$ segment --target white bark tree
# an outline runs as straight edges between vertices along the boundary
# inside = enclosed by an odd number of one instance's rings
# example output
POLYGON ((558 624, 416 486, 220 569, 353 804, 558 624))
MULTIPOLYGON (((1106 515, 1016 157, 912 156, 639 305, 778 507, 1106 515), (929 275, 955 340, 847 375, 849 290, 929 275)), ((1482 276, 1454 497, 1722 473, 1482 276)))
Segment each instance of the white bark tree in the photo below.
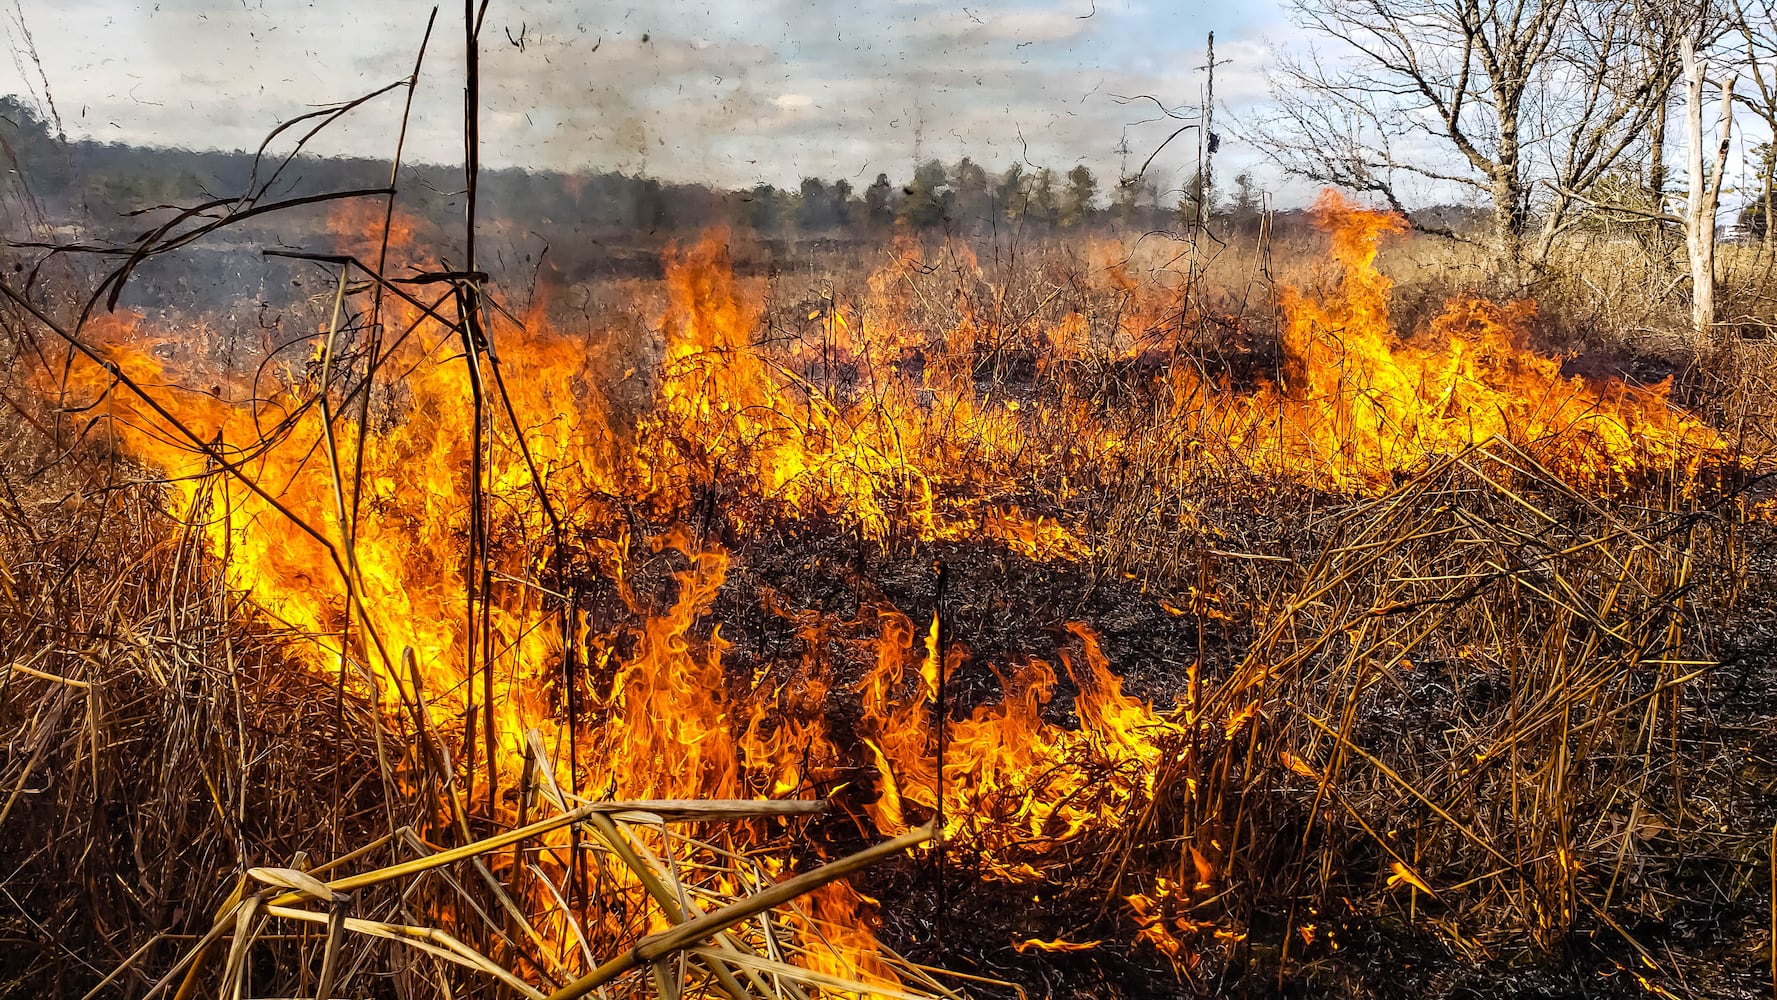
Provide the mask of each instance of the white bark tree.
POLYGON ((1731 141, 1734 77, 1730 75, 1720 86, 1720 106, 1712 161, 1706 162, 1703 117, 1707 67, 1697 59, 1694 42, 1687 38, 1681 45, 1685 90, 1688 189, 1683 217, 1692 283, 1692 323, 1695 334, 1708 337, 1714 325, 1715 247, 1715 221, 1731 141))

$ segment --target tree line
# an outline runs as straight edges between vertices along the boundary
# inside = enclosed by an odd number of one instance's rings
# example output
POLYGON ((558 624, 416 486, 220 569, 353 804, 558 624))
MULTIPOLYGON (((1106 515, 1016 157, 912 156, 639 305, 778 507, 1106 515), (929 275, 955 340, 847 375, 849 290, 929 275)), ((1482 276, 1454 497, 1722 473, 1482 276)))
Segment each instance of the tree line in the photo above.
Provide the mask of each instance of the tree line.
MULTIPOLYGON (((966 157, 949 164, 934 158, 918 165, 904 181, 879 171, 870 183, 857 186, 847 179, 804 178, 792 189, 765 183, 734 191, 617 172, 572 173, 511 168, 483 170, 477 189, 484 218, 513 220, 565 238, 571 232, 673 234, 726 222, 770 236, 858 235, 897 227, 970 236, 1002 227, 1028 232, 1069 231, 1112 226, 1145 230, 1173 228, 1208 215, 1223 217, 1232 229, 1252 225, 1261 207, 1258 184, 1242 173, 1225 199, 1194 185, 1166 194, 1150 179, 1124 179, 1106 184, 1084 163, 1062 170, 1017 163, 997 171, 966 157)), ((247 190, 268 168, 251 154, 63 140, 27 101, 0 95, 0 194, 9 205, 30 204, 42 220, 117 224, 120 232, 141 227, 136 212, 145 208, 186 205, 247 190)), ((386 185, 389 162, 370 158, 299 156, 282 172, 276 194, 284 197, 386 185)), ((406 164, 399 183, 404 211, 445 227, 463 215, 460 166, 406 164)))
POLYGON ((1063 172, 1048 167, 1028 168, 1022 162, 995 172, 965 156, 951 165, 935 159, 920 164, 906 183, 896 183, 883 171, 859 191, 848 181, 805 177, 795 191, 762 184, 740 194, 741 221, 759 232, 818 232, 859 227, 881 229, 897 225, 920 231, 940 230, 964 235, 1004 226, 1068 230, 1115 224, 1127 227, 1164 228, 1185 210, 1177 204, 1167 207, 1154 183, 1123 180, 1106 191, 1090 167, 1080 163, 1063 172))

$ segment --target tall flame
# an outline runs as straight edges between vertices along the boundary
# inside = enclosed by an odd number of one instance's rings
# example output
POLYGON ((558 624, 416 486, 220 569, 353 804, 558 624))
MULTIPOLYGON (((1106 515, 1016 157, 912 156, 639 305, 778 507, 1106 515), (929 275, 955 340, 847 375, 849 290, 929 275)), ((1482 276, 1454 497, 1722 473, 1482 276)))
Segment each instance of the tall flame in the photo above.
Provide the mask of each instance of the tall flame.
MULTIPOLYGON (((1722 448, 1721 439, 1705 425, 1669 406, 1670 381, 1641 390, 1614 379, 1599 383, 1562 375, 1560 361, 1529 351, 1525 334, 1536 309, 1532 302, 1497 303, 1472 297, 1452 298, 1422 334, 1405 342, 1390 323, 1389 300, 1392 282, 1374 266, 1380 241, 1405 229, 1398 216, 1359 209, 1329 189, 1315 206, 1316 223, 1331 234, 1331 255, 1340 275, 1338 294, 1316 297, 1295 289, 1283 290, 1285 367, 1281 379, 1225 408, 1214 395, 1205 407, 1223 427, 1232 453, 1255 470, 1289 477, 1337 491, 1375 492, 1434 457, 1499 438, 1530 447, 1550 467, 1580 485, 1614 489, 1643 469, 1688 468, 1722 448)), ((1180 399, 1199 400, 1198 386, 1190 385, 1180 399)))

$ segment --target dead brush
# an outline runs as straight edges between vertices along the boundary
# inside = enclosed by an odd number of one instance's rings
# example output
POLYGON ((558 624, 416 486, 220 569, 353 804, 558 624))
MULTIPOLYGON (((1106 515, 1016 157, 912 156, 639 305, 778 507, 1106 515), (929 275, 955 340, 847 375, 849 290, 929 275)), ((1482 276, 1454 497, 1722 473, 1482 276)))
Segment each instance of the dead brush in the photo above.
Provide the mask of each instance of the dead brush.
MULTIPOLYGON (((1576 488, 1544 464, 1545 440, 1494 438, 1403 472, 1372 502, 1319 493, 1252 470, 1237 440, 1153 397, 1150 376, 1100 347, 1080 365, 1012 376, 1004 365, 971 372, 991 393, 1069 399, 1100 420, 1115 399, 1129 428, 1119 452, 1095 451, 1084 433, 1046 448, 1070 459, 1033 472, 1034 494, 1078 500, 1099 575, 1133 574, 1165 594, 1188 590, 1204 653, 1171 718, 1185 723, 1148 792, 1131 800, 1124 819, 1043 856, 1071 904, 1140 897, 1145 941, 1168 942, 1185 969, 1218 948, 1283 979, 1335 974, 1337 950, 1382 933, 1425 933, 1474 964, 1594 942, 1628 981, 1657 969, 1667 985, 1685 978, 1663 943, 1671 926, 1731 909, 1746 920, 1744 893, 1763 864, 1764 825, 1740 760, 1757 736, 1720 722, 1714 674, 1726 643, 1721 612, 1737 603, 1746 573, 1743 480, 1639 472, 1613 487, 1576 488)), ((982 288, 1045 286, 962 266, 907 270, 906 282, 930 284, 919 329, 965 331, 994 358, 1031 335, 983 325, 982 288)), ((1053 285, 1051 329, 1128 305, 1053 285)), ((1078 935, 1108 934, 1108 908, 1081 911, 1078 935)), ((1115 762, 1082 757, 1070 765, 1111 783, 1115 762)), ((1718 987, 1745 989, 1745 973, 1713 970, 1718 987)), ((1759 468, 1758 448, 1729 447, 1759 468)), ((968 868, 966 843, 950 855, 968 868)))
POLYGON ((1324 511, 1292 545, 1290 561, 1210 560, 1266 579, 1247 650, 1222 672, 1210 668, 1178 713, 1251 722, 1192 742, 1157 776, 1151 802, 1124 828, 1105 865, 1112 892, 1155 889, 1138 871, 1165 873, 1197 918, 1254 930, 1246 942, 1280 978, 1307 971, 1379 925, 1428 928, 1457 953, 1478 960, 1524 946, 1554 949, 1583 929, 1615 939, 1625 957, 1661 969, 1663 957, 1632 930, 1726 904, 1689 872, 1698 856, 1719 859, 1722 883, 1745 879, 1764 833, 1731 795, 1739 748, 1710 726, 1706 692, 1715 654, 1705 606, 1734 600, 1740 533, 1733 505, 1688 501, 1651 483, 1639 504, 1606 504, 1563 486, 1523 451, 1496 442, 1438 462, 1381 500, 1324 511))
MULTIPOLYGON (((368 735, 377 724, 361 704, 338 701, 324 679, 287 669, 280 629, 242 613, 239 595, 221 587, 217 564, 194 533, 164 511, 158 491, 119 466, 56 450, 24 419, 5 422, 10 454, 2 470, 7 498, 0 544, 0 717, 9 735, 0 769, 6 803, 0 809, 8 945, 0 992, 108 981, 139 990, 143 972, 179 949, 180 938, 218 904, 226 872, 267 857, 302 866, 301 857, 336 851, 383 824, 385 795, 368 735)), ((48 427, 55 418, 40 409, 30 418, 48 427)))
MULTIPOLYGON (((1077 485, 1110 496, 1109 512, 1161 539, 1189 517, 1200 527, 1169 550, 1121 548, 1099 573, 1151 571, 1154 584, 1175 599, 1184 580, 1203 598, 1180 607, 1234 650, 1208 648, 1172 719, 1161 766, 1125 816, 1055 850, 1070 899, 1106 923, 1127 919, 1104 905, 1123 898, 1141 915, 1142 947, 1170 948, 1183 969, 1224 949, 1286 976, 1316 973, 1350 937, 1380 926, 1430 931, 1476 960, 1528 940, 1544 950, 1601 927, 1639 961, 1669 967, 1633 924, 1708 903, 1680 864, 1697 849, 1736 859, 1715 870, 1743 881, 1758 832, 1737 809, 1686 789, 1732 789, 1728 749, 1695 710, 1716 650, 1704 609, 1732 603, 1741 542, 1735 506, 1703 501, 1691 482, 1649 474, 1620 496, 1591 495, 1566 485, 1526 448, 1499 440, 1430 461, 1369 502, 1285 488, 1256 474, 1219 478, 1187 424, 1161 425, 1111 474, 1077 485), (1209 599, 1220 593, 1247 607, 1236 622, 1209 599)), ((349 746, 356 775, 340 785, 366 795, 362 811, 317 814, 342 831, 326 852, 192 827, 182 833, 235 849, 209 865, 213 889, 172 923, 197 939, 155 941, 159 956, 120 957, 119 977, 153 961, 164 990, 305 991, 383 975, 408 992, 504 987, 528 996, 595 986, 694 993, 774 990, 876 991, 861 971, 824 972, 784 958, 819 947, 794 909, 753 924, 751 906, 779 906, 767 871, 720 834, 657 830, 674 817, 711 820, 704 807, 757 822, 762 805, 590 804, 551 784, 553 750, 533 740, 511 794, 521 820, 514 830, 491 830, 470 806, 451 747, 477 744, 436 717, 417 674, 406 686, 401 712, 373 723, 324 678, 310 687, 321 710, 359 725, 316 729, 349 746), (657 925, 698 923, 687 900, 749 929, 730 952, 657 925), (580 915, 587 900, 624 900, 591 920, 580 915)), ((166 523, 168 568, 139 610, 153 654, 131 671, 205 689, 209 714, 166 728, 184 743, 226 743, 236 684, 229 635, 245 618, 191 529, 224 513, 202 503, 166 523)), ((24 604, 29 661, 10 680, 31 684, 30 731, 45 733, 76 709, 91 678, 61 658, 45 623, 61 621, 54 603, 24 604)), ((206 810, 222 818, 264 758, 241 753, 239 785, 217 780, 206 810)), ((22 790, 59 745, 46 734, 7 766, 22 790)), ((1088 750, 1070 764, 1100 782, 1129 782, 1128 768, 1088 750)), ((217 779, 185 754, 171 765, 192 790, 217 779)), ((150 537, 146 493, 116 551, 150 537)), ((941 991, 921 969, 897 966, 903 992, 941 991)), ((293 780, 276 788, 286 809, 323 790, 293 780)), ((79 593, 80 607, 118 603, 99 585, 79 593)), ((25 539, 47 508, 23 507, 25 539)), ((362 669, 347 655, 340 676, 362 669)))
MULTIPOLYGON (((531 997, 648 992, 741 998, 877 992, 910 997, 956 994, 859 932, 845 896, 798 898, 927 839, 922 829, 789 878, 777 850, 758 853, 776 834, 769 821, 821 811, 821 802, 593 801, 556 785, 556 754, 533 729, 526 737, 523 773, 472 788, 478 714, 442 719, 414 651, 402 650, 398 674, 366 667, 383 649, 371 627, 353 643, 339 633, 279 626, 224 581, 231 551, 210 548, 238 518, 236 481, 289 517, 288 510, 215 440, 196 434, 114 364, 99 402, 85 404, 86 432, 115 433, 112 392, 147 402, 170 433, 213 462, 176 480, 126 482, 120 455, 64 448, 55 427, 66 414, 37 372, 28 389, 48 399, 25 424, 48 444, 26 453, 92 478, 101 502, 133 496, 121 525, 104 506, 67 533, 68 565, 24 555, 50 542, 39 531, 56 507, 16 493, 6 564, 21 627, 7 681, 25 696, 6 703, 28 721, 5 766, 16 803, 36 776, 80 767, 71 705, 106 705, 112 685, 69 658, 101 661, 120 672, 119 689, 145 682, 184 696, 158 718, 141 716, 134 740, 166 749, 164 771, 106 766, 173 798, 149 801, 145 821, 165 824, 150 843, 132 834, 124 864, 182 863, 176 894, 149 896, 160 908, 129 913, 131 925, 170 927, 103 967, 86 961, 74 981, 158 995, 336 995, 381 980, 399 994, 512 992, 531 997), (307 679, 305 708, 332 725, 292 711, 292 731, 248 712, 285 688, 272 682, 242 693, 273 670, 307 679), (476 814, 477 791, 516 808, 517 824, 504 829, 498 809, 476 814), (314 643, 333 659, 318 672, 289 654, 314 643), (715 824, 716 834, 684 836, 667 823, 715 824), (89 649, 57 631, 71 629, 101 643, 89 649), (723 835, 721 825, 747 824, 745 838, 723 835), (257 746, 248 729, 283 742, 257 746)), ((20 916, 52 955, 18 973, 21 985, 39 983, 81 958, 21 905, 20 916)), ((51 905, 66 907, 81 861, 58 860, 32 888, 51 905)), ((81 939, 131 907, 106 899, 64 920, 81 939)), ((34 851, 94 849, 116 831, 87 826, 34 851)), ((293 410, 326 414, 334 404, 324 360, 312 396, 293 410)), ((28 319, 90 357, 99 352, 32 306, 28 319)), ((345 611, 365 614, 353 588, 351 536, 333 561, 347 578, 345 611)), ((329 464, 335 509, 346 521, 345 476, 329 464)), ((94 721, 87 745, 103 749, 118 743, 94 721)), ((32 808, 33 836, 56 828, 32 808)), ((72 812, 83 794, 76 783, 59 807, 72 812)), ((96 762, 90 799, 104 800, 96 762)), ((261 437, 247 452, 276 447, 276 438, 261 437)), ((339 444, 329 434, 324 449, 333 464, 339 444)))
POLYGON ((493 983, 520 996, 626 995, 635 990, 748 998, 873 991, 897 996, 956 995, 925 972, 873 947, 868 966, 852 965, 847 918, 794 900, 926 838, 922 830, 793 878, 738 849, 723 825, 749 824, 754 852, 775 823, 820 811, 821 802, 592 802, 557 787, 549 752, 534 731, 516 787, 518 826, 488 833, 470 812, 457 765, 417 670, 411 674, 411 712, 381 717, 345 678, 363 670, 350 655, 340 658, 338 683, 290 662, 290 646, 316 640, 269 621, 227 585, 202 527, 229 512, 204 500, 188 511, 168 511, 163 489, 131 466, 42 438, 58 416, 43 406, 26 421, 5 425, 15 447, 5 472, 7 530, 0 538, 0 612, 6 621, 3 717, 12 733, 1 766, 9 934, 36 947, 9 952, 4 993, 66 982, 72 991, 152 996, 343 995, 385 982, 399 994, 482 995, 493 983), (667 824, 700 823, 690 836, 667 824))

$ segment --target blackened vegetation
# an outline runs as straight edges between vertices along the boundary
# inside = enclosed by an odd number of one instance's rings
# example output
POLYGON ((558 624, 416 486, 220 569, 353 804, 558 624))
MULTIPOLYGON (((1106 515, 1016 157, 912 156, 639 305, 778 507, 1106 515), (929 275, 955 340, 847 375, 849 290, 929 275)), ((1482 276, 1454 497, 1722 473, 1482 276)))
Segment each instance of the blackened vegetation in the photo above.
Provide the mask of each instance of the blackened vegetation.
MULTIPOLYGON (((1767 916, 1765 844, 1777 811, 1769 736, 1777 708, 1767 616, 1777 535, 1740 512, 1768 487, 1736 473, 1687 500, 1656 476, 1607 501, 1574 493, 1523 454, 1502 445, 1443 460, 1378 501, 1361 501, 1274 484, 1255 494, 1227 482, 1203 538, 1185 545, 1198 570, 1189 580, 1145 581, 1100 565, 1033 561, 992 542, 863 541, 837 521, 782 520, 747 535, 722 528, 740 496, 713 505, 704 528, 730 546, 731 570, 709 623, 721 622, 734 693, 794 682, 812 660, 831 665, 830 735, 846 759, 814 789, 845 806, 809 831, 822 853, 838 854, 875 836, 861 809, 877 792, 872 764, 854 736, 850 690, 869 668, 878 608, 931 609, 937 559, 948 568, 950 636, 967 650, 952 680, 951 718, 998 700, 1012 667, 1080 650, 1066 623, 1091 622, 1128 689, 1162 708, 1189 705, 1188 666, 1198 662, 1205 700, 1230 691, 1259 705, 1255 721, 1229 740, 1210 735, 1132 804, 1124 823, 1030 849, 1049 878, 1021 885, 984 876, 967 840, 948 847, 942 893, 929 865, 885 866, 860 884, 881 902, 884 940, 911 957, 1058 996, 1468 996, 1505 988, 1521 996, 1643 996, 1651 961, 1704 996, 1759 996, 1769 983, 1759 936, 1767 916), (1152 891, 1154 874, 1196 879, 1202 861, 1211 869, 1188 915, 1243 935, 1231 942, 1204 933, 1178 963, 1137 942, 1124 894, 1152 891), (1057 954, 1013 947, 1030 938, 1104 942, 1090 951, 1057 954), (1386 880, 1397 858, 1432 885, 1435 897, 1386 880), (810 649, 803 628, 818 621, 822 647, 810 649)), ((1051 722, 1070 726, 1073 689, 1065 680, 1048 710, 1051 722)), ((641 571, 669 601, 670 553, 641 571)))

